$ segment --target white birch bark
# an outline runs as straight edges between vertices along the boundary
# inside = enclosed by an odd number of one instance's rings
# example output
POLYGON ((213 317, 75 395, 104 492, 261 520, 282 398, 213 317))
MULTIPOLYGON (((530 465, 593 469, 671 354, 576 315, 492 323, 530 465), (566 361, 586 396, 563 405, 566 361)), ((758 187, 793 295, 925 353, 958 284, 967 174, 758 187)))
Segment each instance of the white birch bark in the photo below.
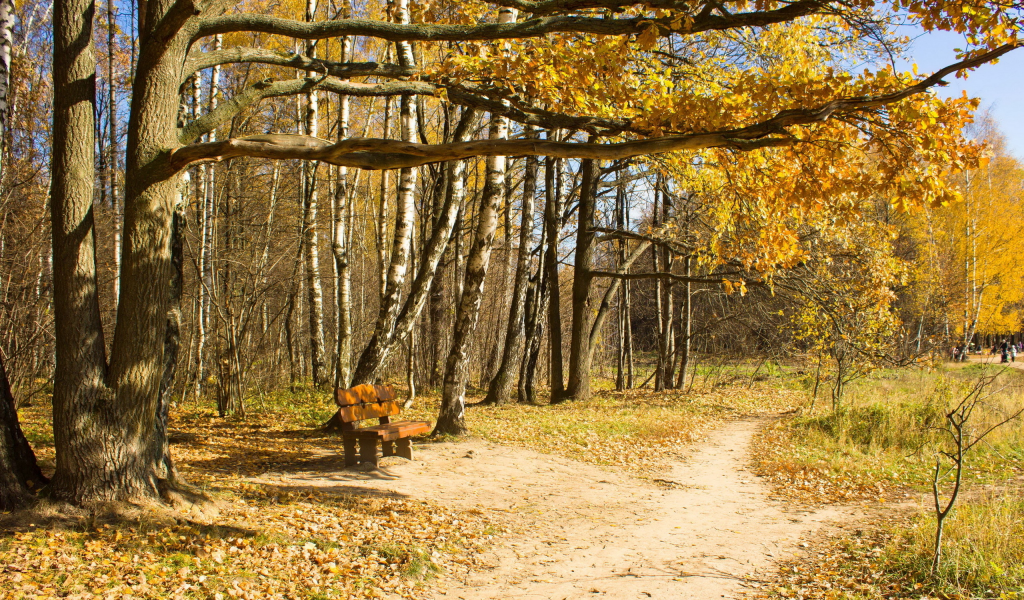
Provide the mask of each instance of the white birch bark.
MULTIPOLYGON (((418 172, 416 168, 404 168, 400 170, 394 223, 394 233, 389 262, 374 335, 374 339, 389 340, 393 337, 399 313, 401 292, 407 277, 411 240, 414 230, 415 208, 415 194, 418 172)), ((413 142, 417 139, 416 99, 407 95, 401 97, 400 110, 401 139, 406 142, 413 142)), ((414 66, 411 48, 409 42, 400 42, 397 49, 400 65, 414 66)), ((395 7, 395 20, 406 25, 410 22, 408 0, 398 0, 395 7)), ((385 227, 386 221, 382 214, 381 227, 385 227)), ((385 202, 382 189, 382 209, 385 202)))
MULTIPOLYGON (((210 326, 211 306, 210 292, 213 288, 212 265, 212 256, 214 235, 213 226, 213 218, 215 199, 216 170, 213 165, 208 166, 204 165, 202 169, 204 182, 202 186, 202 203, 199 228, 201 245, 198 260, 199 275, 202 281, 199 290, 199 317, 197 339, 197 382, 196 393, 197 397, 202 394, 204 380, 206 379, 207 365, 206 344, 210 326)), ((208 105, 211 112, 217 108, 220 94, 219 83, 221 68, 216 65, 211 71, 208 105)), ((222 36, 218 35, 214 38, 213 47, 215 51, 220 50, 223 42, 222 36)), ((217 130, 212 130, 207 138, 212 142, 217 140, 217 130)), ((193 92, 198 103, 199 90, 194 88, 193 92)))
MULTIPOLYGON (((305 196, 303 205, 304 219, 303 235, 305 252, 304 256, 307 282, 310 356, 311 373, 314 386, 320 388, 327 385, 326 345, 324 334, 323 311, 323 294, 319 266, 318 218, 317 220, 318 200, 317 171, 320 164, 316 161, 307 161, 303 167, 305 196)), ((319 118, 319 95, 315 89, 306 94, 306 106, 304 124, 306 135, 316 138, 319 134, 318 124, 319 118)), ((306 22, 314 22, 317 7, 316 0, 307 0, 306 9, 306 22)), ((317 49, 315 41, 308 41, 306 49, 307 55, 315 59, 317 49)), ((306 77, 316 77, 317 73, 308 71, 306 77)))
MULTIPOLYGON (((351 270, 349 262, 349 244, 351 209, 348 199, 348 169, 342 166, 337 169, 337 181, 334 194, 332 247, 337 275, 336 292, 337 336, 337 348, 334 381, 335 387, 348 388, 351 378, 351 345, 352 331, 351 298, 351 270)), ((349 135, 349 122, 350 104, 348 95, 340 98, 338 121, 338 139, 346 139, 349 135)), ((351 50, 351 39, 346 37, 341 40, 341 62, 346 62, 351 50)))
POLYGON ((13 43, 13 30, 15 15, 13 0, 0 0, 0 182, 4 176, 7 157, 7 151, 6 144, 8 127, 9 107, 8 95, 13 43))
MULTIPOLYGON (((505 195, 506 156, 496 156, 487 158, 486 176, 482 204, 473 243, 467 258, 465 283, 456 314, 452 345, 449 351, 443 382, 441 406, 434 434, 462 435, 466 433, 465 416, 465 394, 468 377, 468 368, 473 339, 479 317, 485 279, 488 267, 502 201, 505 195)), ((492 114, 489 130, 489 139, 508 139, 508 118, 492 114)), ((517 13, 516 9, 502 8, 499 14, 499 24, 514 23, 517 13)))

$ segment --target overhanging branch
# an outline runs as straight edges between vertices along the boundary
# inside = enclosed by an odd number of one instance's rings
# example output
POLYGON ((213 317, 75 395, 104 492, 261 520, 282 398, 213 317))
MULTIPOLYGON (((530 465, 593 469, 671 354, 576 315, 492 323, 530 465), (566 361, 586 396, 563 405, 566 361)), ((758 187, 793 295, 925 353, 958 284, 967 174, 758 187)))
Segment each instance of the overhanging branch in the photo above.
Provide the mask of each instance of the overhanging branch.
MULTIPOLYGON (((494 23, 471 25, 421 24, 410 25, 365 19, 340 19, 312 23, 263 15, 234 14, 202 19, 193 39, 236 32, 256 32, 302 39, 321 39, 345 36, 368 36, 395 42, 408 41, 466 41, 534 38, 553 33, 585 33, 603 35, 624 35, 641 34, 656 25, 658 34, 681 33, 686 34, 746 27, 763 27, 819 12, 825 6, 818 0, 797 0, 778 9, 734 14, 699 14, 688 18, 675 16, 656 19, 641 17, 613 18, 574 16, 541 16, 515 23, 502 24, 494 23)), ((559 9, 565 11, 585 10, 593 7, 591 2, 564 1, 559 9)), ((617 7, 642 6, 646 3, 622 3, 617 7)))
POLYGON ((344 79, 358 77, 380 77, 394 79, 415 76, 421 69, 387 63, 369 62, 341 63, 308 57, 300 54, 260 48, 244 47, 233 47, 220 50, 197 53, 189 57, 183 70, 183 82, 197 71, 220 65, 235 63, 252 63, 272 65, 320 73, 344 79))
MULTIPOLYGON (((730 148, 745 151, 761 148, 791 145, 796 141, 787 131, 788 127, 824 122, 844 113, 853 113, 894 103, 943 83, 942 78, 959 70, 975 67, 998 58, 1022 44, 1014 42, 947 66, 924 80, 900 90, 885 94, 837 99, 815 108, 786 110, 763 122, 736 129, 652 138, 607 144, 560 142, 528 139, 514 140, 487 140, 433 145, 369 138, 348 139, 335 143, 313 137, 292 135, 262 135, 186 146, 172 151, 169 166, 176 171, 195 162, 240 157, 316 160, 336 165, 378 170, 412 167, 443 161, 488 156, 524 156, 528 155, 601 160, 615 160, 676 151, 692 151, 713 148, 730 148)), ((426 82, 397 82, 382 84, 357 84, 328 77, 315 83, 325 89, 351 95, 380 95, 390 95, 393 91, 383 92, 384 86, 424 86, 420 93, 434 95, 437 88, 426 82)), ((308 80, 294 80, 299 85, 311 85, 308 80)))
POLYGON ((195 162, 241 157, 315 160, 332 164, 371 170, 380 170, 411 167, 450 160, 490 156, 549 156, 559 158, 589 158, 599 160, 612 160, 682 150, 696 150, 714 147, 728 147, 744 150, 793 144, 791 137, 768 137, 756 140, 734 139, 720 133, 656 138, 609 144, 576 143, 526 139, 514 140, 485 140, 457 143, 429 145, 371 138, 354 138, 335 143, 313 137, 293 135, 261 135, 192 145, 177 149, 171 154, 171 166, 176 170, 195 162))

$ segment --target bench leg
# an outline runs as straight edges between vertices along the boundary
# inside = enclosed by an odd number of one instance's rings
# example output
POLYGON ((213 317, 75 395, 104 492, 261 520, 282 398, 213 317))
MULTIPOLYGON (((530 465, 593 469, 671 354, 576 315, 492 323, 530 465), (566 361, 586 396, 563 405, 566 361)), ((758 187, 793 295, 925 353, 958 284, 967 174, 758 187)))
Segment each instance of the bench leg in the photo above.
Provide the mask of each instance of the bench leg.
POLYGON ((411 460, 413 459, 412 454, 412 446, 410 438, 402 438, 396 441, 397 449, 397 455, 404 458, 411 460))
POLYGON ((343 441, 345 464, 346 467, 354 466, 358 463, 356 451, 357 439, 353 436, 344 436, 343 441))
POLYGON ((386 457, 395 455, 394 446, 393 442, 389 441, 382 441, 382 456, 386 457))
POLYGON ((363 436, 359 438, 360 454, 360 461, 364 463, 369 463, 374 467, 378 467, 378 462, 376 448, 377 441, 375 437, 363 436))

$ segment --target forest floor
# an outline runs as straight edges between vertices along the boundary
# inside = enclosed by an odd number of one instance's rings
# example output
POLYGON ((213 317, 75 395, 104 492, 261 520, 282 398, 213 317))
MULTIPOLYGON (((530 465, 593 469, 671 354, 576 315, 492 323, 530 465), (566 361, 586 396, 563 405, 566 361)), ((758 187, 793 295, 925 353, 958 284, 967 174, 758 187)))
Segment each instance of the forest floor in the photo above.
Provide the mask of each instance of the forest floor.
POLYGON ((389 458, 380 470, 365 472, 341 471, 326 475, 319 471, 272 473, 251 480, 255 483, 325 491, 330 488, 421 499, 458 510, 480 510, 514 532, 486 551, 475 569, 436 583, 434 597, 447 599, 524 598, 732 598, 744 596, 769 565, 802 552, 801 539, 827 523, 853 519, 863 512, 862 506, 827 506, 813 510, 771 499, 768 486, 749 471, 751 438, 765 422, 765 416, 727 421, 655 479, 641 479, 621 470, 483 441, 431 444, 419 448, 415 462, 389 458))
MULTIPOLYGON (((770 381, 715 372, 690 392, 600 391, 590 401, 548 405, 468 406, 467 419, 473 437, 454 440, 416 440, 414 461, 388 456, 378 469, 344 468, 340 439, 317 428, 335 410, 326 392, 282 392, 253 400, 246 418, 219 418, 207 403, 183 402, 172 413, 171 449, 182 477, 215 500, 212 509, 101 516, 97 512, 57 509, 44 502, 26 512, 0 516, 0 600, 12 598, 405 598, 419 600, 506 598, 642 598, 835 597, 837 581, 851 591, 886 578, 877 532, 881 521, 921 512, 920 461, 899 445, 888 454, 870 451, 807 435, 830 427, 829 412, 812 417, 793 411, 807 400, 799 376, 770 381)), ((54 454, 48 402, 38 400, 18 411, 45 472, 53 472, 54 454)), ((881 397, 931 393, 934 375, 887 375, 866 384, 881 397)), ((438 399, 427 396, 401 417, 432 420, 438 399)), ((910 410, 900 421, 894 412, 887 432, 909 431, 918 413, 910 410)), ((922 597, 911 580, 908 596, 891 586, 865 598, 922 597)), ((1011 464, 994 454, 976 466, 1011 464)), ((1024 474, 1012 460, 1010 474, 1024 474)))

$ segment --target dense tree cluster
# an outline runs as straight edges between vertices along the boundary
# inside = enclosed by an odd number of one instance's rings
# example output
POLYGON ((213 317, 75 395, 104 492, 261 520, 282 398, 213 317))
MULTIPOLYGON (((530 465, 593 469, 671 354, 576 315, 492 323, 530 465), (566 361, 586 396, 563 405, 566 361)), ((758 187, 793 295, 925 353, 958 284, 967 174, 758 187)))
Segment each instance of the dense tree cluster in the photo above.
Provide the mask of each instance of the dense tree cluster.
MULTIPOLYGON (((484 388, 488 402, 540 401, 542 383, 553 402, 588 398, 595 373, 614 369, 619 388, 643 385, 637 363, 651 363, 655 388, 684 387, 695 363, 714 353, 809 352, 836 362, 838 395, 848 367, 901 352, 884 344, 901 325, 892 305, 907 280, 908 262, 897 253, 892 215, 959 201, 959 173, 977 168, 986 151, 962 132, 977 104, 966 98, 942 100, 928 92, 945 78, 996 59, 1017 47, 1018 6, 989 2, 750 2, 502 0, 491 2, 288 3, 152 0, 98 7, 93 0, 57 0, 51 20, 43 3, 20 5, 0 47, 9 50, 3 193, 4 354, 16 397, 29 398, 51 378, 57 462, 49 492, 72 503, 158 496, 176 477, 167 446, 168 406, 191 395, 214 401, 221 415, 243 415, 252 395, 290 384, 324 389, 388 379, 442 390, 436 433, 463 433, 467 387, 484 388), (963 33, 973 42, 957 63, 928 76, 897 72, 886 61, 905 42, 891 33, 898 19, 963 33)), ((3 448, 24 448, 15 417, 5 414, 3 448)), ((3 484, 19 499, 40 482, 20 477, 3 484)), ((4 466, 20 462, 21 450, 0 454, 4 466)))

